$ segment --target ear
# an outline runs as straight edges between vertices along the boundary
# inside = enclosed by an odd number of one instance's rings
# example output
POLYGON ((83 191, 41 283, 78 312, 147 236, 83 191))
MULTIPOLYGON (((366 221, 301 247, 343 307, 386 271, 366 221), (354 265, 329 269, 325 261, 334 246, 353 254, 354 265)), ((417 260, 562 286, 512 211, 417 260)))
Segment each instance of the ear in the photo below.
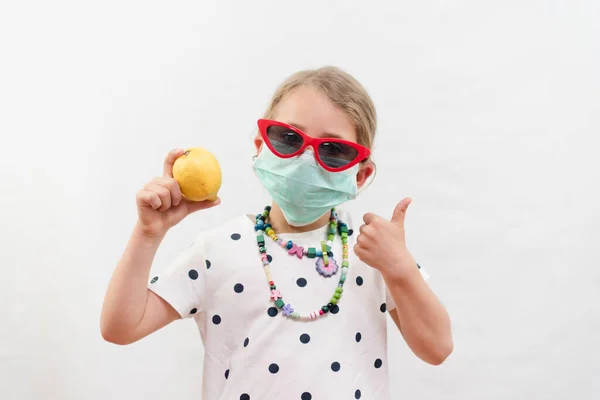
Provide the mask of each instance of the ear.
POLYGON ((375 170, 375 166, 374 165, 371 161, 366 161, 368 162, 362 163, 356 178, 357 180, 357 187, 360 189, 366 182, 369 177, 373 174, 375 170))
POLYGON ((264 143, 259 133, 254 139, 254 143, 256 148, 256 154, 257 156, 260 152, 264 143))

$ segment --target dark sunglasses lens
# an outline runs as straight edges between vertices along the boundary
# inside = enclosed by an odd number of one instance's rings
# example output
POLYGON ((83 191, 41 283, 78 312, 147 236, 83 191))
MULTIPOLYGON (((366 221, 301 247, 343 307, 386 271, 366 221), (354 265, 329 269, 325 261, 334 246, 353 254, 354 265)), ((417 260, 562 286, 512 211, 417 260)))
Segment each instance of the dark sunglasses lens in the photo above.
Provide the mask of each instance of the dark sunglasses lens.
POLYGON ((346 166, 358 157, 358 150, 351 146, 343 143, 333 142, 324 142, 319 145, 318 152, 319 156, 324 164, 331 168, 340 168, 346 166))
POLYGON ((275 150, 276 151, 283 155, 293 154, 301 148, 304 142, 303 137, 288 128, 278 126, 269 126, 267 129, 267 135, 268 139, 275 150))

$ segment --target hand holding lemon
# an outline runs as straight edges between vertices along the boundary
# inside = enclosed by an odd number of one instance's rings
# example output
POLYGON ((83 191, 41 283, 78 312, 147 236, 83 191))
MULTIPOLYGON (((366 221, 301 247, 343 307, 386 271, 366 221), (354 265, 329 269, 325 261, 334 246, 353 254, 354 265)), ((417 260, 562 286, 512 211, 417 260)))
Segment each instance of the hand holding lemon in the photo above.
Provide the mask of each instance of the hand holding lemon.
POLYGON ((143 234, 149 237, 157 237, 164 236, 170 228, 174 226, 191 213, 216 206, 221 202, 218 197, 222 176, 220 167, 215 157, 205 149, 194 148, 186 150, 180 149, 171 151, 165 158, 163 176, 154 178, 149 182, 137 193, 136 200, 138 211, 138 224, 143 234))

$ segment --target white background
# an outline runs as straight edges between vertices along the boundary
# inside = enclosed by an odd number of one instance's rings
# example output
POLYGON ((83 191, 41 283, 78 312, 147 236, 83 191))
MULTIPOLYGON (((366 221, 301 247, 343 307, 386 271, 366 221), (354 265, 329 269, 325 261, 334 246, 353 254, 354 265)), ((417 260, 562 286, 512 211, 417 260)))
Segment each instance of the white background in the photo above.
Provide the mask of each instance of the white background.
POLYGON ((203 349, 193 322, 178 322, 132 346, 120 347, 101 341, 99 315, 106 285, 136 219, 134 192, 161 170, 163 157, 172 147, 203 146, 219 158, 224 176, 221 207, 191 216, 169 233, 152 268, 162 270, 190 241, 195 232, 230 217, 259 211, 269 200, 251 171, 252 139, 257 122, 277 84, 297 69, 333 64, 350 71, 368 88, 378 108, 380 126, 374 155, 379 167, 377 181, 350 206, 357 212, 373 211, 389 218, 396 203, 406 196, 414 198, 407 219, 408 248, 432 276, 431 285, 451 312, 456 350, 443 366, 432 368, 412 355, 397 332, 389 331, 393 399, 596 399, 600 397, 600 199, 598 185, 600 178, 600 6, 594 1, 342 1, 4 1, 0 7, 0 215, 0 398, 5 399, 179 399, 199 399, 203 349))

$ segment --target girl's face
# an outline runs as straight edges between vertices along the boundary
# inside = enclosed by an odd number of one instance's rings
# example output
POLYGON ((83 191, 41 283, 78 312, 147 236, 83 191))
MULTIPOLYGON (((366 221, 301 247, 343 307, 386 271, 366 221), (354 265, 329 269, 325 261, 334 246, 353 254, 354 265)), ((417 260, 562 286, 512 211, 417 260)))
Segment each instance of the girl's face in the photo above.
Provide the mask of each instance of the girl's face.
MULTIPOLYGON (((296 127, 310 136, 318 138, 338 138, 357 143, 357 137, 352 120, 346 113, 334 105, 323 92, 307 86, 300 86, 287 95, 277 106, 273 119, 296 127)), ((360 188, 374 171, 374 165, 368 161, 361 164, 361 168, 357 174, 357 186, 360 188)), ((261 151, 263 144, 262 138, 258 135, 255 139, 257 154, 261 151)))

